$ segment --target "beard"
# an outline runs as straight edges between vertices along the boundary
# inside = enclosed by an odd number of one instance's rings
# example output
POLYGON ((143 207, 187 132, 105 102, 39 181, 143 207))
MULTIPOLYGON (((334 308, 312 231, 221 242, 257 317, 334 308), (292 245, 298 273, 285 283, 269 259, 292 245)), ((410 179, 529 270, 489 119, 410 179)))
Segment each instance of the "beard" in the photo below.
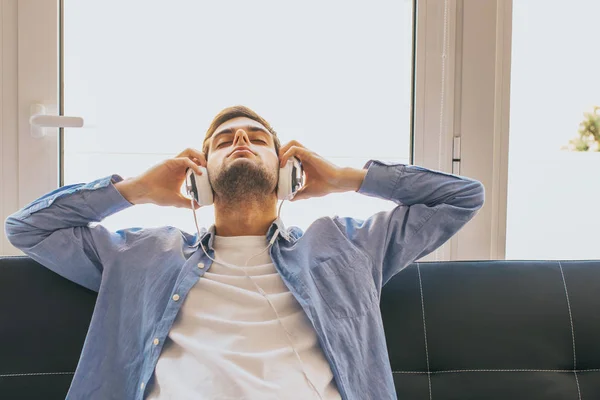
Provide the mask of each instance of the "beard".
POLYGON ((277 186, 277 176, 262 165, 258 165, 248 160, 236 160, 231 164, 224 167, 214 175, 209 175, 215 198, 223 204, 239 204, 245 201, 259 201, 263 200, 274 192, 277 186))

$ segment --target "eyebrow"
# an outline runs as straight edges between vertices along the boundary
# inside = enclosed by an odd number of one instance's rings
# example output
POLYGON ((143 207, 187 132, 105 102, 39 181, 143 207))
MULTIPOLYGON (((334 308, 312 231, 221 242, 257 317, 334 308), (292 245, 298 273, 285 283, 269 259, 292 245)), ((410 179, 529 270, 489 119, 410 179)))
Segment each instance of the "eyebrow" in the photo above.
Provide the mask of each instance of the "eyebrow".
MULTIPOLYGON (((248 125, 243 128, 245 128, 251 132, 262 132, 270 136, 270 132, 267 131, 263 128, 255 126, 248 125)), ((216 140, 217 136, 221 135, 222 134, 233 134, 234 132, 232 128, 226 128, 212 135, 212 141, 216 140)))

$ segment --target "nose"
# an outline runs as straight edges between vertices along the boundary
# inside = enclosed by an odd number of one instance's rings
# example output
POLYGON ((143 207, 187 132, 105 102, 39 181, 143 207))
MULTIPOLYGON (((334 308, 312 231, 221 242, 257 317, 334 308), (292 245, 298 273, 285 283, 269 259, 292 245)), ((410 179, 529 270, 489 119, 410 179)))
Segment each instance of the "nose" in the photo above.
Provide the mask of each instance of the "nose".
POLYGON ((240 128, 236 131, 234 139, 234 147, 240 145, 249 145, 250 143, 247 133, 245 130, 240 128))

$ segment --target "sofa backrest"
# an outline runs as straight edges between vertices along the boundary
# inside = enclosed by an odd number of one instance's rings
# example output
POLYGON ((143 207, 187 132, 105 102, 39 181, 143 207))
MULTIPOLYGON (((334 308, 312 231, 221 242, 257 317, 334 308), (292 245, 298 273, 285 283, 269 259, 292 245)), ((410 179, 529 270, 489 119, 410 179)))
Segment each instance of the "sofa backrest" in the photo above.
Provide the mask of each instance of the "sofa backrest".
POLYGON ((399 399, 484 399, 488 400, 513 399, 600 399, 600 261, 490 261, 417 263, 400 272, 383 288, 381 308, 395 384, 399 399))
MULTIPOLYGON (((402 399, 596 399, 600 397, 600 260, 594 261, 491 261, 416 263, 403 270, 388 282, 382 291, 381 308, 390 359, 398 397, 402 399)), ((0 257, 0 399, 64 399, 75 371, 94 307, 96 293, 70 282, 27 257, 0 257)))

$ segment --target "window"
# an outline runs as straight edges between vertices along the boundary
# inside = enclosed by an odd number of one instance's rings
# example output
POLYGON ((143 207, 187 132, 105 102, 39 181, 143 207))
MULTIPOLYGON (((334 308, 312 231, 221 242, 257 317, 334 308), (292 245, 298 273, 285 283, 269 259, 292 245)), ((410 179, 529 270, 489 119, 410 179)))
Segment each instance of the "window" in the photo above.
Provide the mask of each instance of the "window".
POLYGON ((578 141, 581 122, 587 121, 589 131, 594 123, 600 126, 600 109, 594 115, 594 107, 600 106, 600 80, 598 76, 600 54, 597 50, 597 16, 600 12, 600 2, 570 2, 567 8, 562 4, 538 0, 534 1, 514 1, 513 6, 511 94, 506 259, 600 259, 598 236, 600 230, 600 214, 598 210, 600 162, 600 152, 594 151, 599 141, 588 141, 592 151, 574 151, 577 142, 584 148, 585 143, 578 141))
MULTIPOLYGON (((209 122, 223 108, 239 103, 252 108, 270 122, 284 143, 295 139, 338 165, 360 168, 370 159, 408 163, 410 159, 412 94, 413 0, 389 0, 372 3, 333 1, 307 1, 294 3, 270 1, 201 2, 181 1, 168 3, 109 0, 97 3, 63 0, 63 114, 84 117, 84 129, 63 129, 62 185, 88 181, 115 173, 125 177, 134 176, 189 147, 200 149, 209 122)), ((284 204, 281 213, 286 225, 296 225, 304 229, 319 216, 336 215, 366 218, 376 212, 394 207, 394 203, 353 193, 346 193, 284 204)), ((132 226, 173 225, 194 233, 195 227, 189 210, 140 204, 106 218, 102 223, 112 230, 132 226)), ((206 227, 214 222, 212 206, 197 210, 200 223, 206 227)))

